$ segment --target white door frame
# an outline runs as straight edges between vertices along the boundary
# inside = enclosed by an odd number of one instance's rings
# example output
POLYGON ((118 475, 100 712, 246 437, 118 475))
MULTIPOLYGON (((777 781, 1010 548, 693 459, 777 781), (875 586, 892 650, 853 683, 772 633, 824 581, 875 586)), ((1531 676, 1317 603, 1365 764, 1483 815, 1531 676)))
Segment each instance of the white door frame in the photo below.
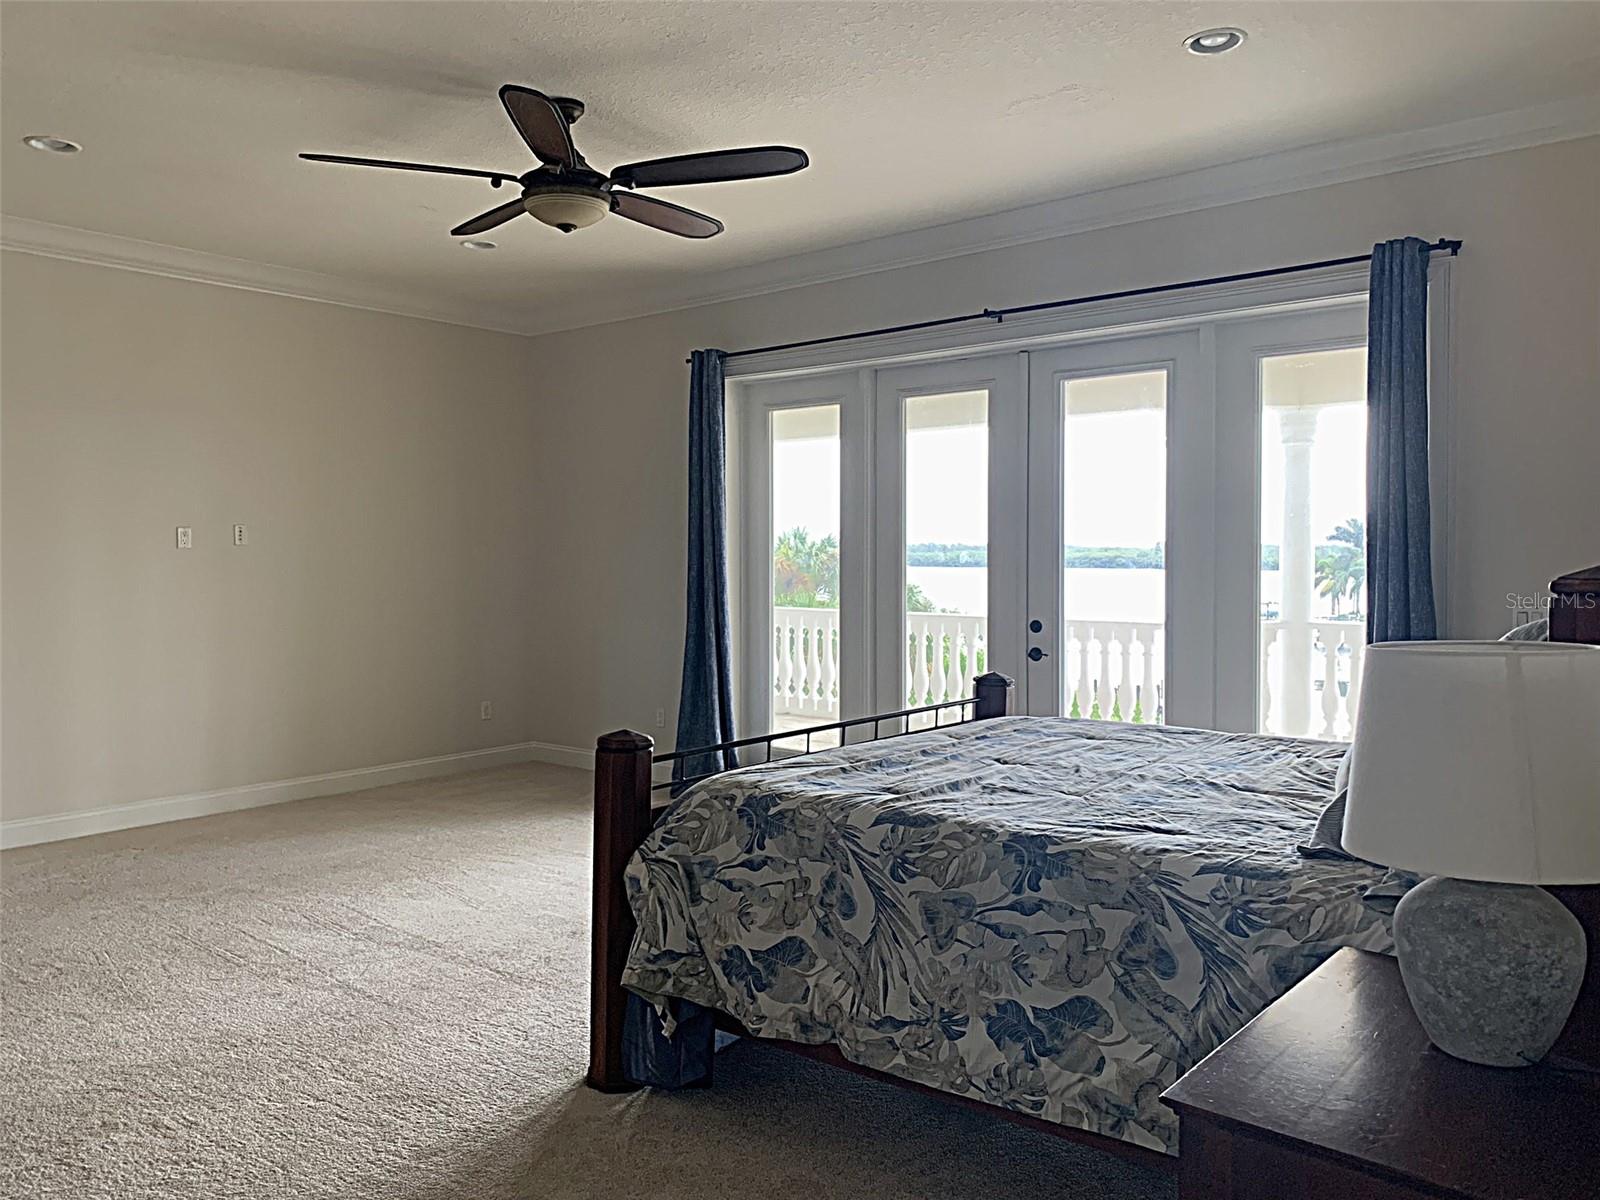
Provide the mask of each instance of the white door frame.
POLYGON ((1026 420, 1025 407, 1026 353, 1011 352, 875 371, 876 474, 875 629, 875 712, 905 708, 903 672, 906 633, 905 592, 905 402, 909 397, 979 390, 988 392, 988 669, 1019 677, 1023 651, 1024 574, 1026 557, 1026 420))
POLYGON ((1166 608, 1166 720, 1172 724, 1207 725, 1212 715, 1210 680, 1213 619, 1213 562, 1205 549, 1213 536, 1212 449, 1214 441, 1212 392, 1213 380, 1202 330, 1192 330, 1110 339, 1030 354, 1028 620, 1044 626, 1027 641, 1045 654, 1039 661, 1025 661, 1024 710, 1040 716, 1060 712, 1062 647, 1063 449, 1062 384, 1073 379, 1163 369, 1167 372, 1166 425, 1167 434, 1165 564, 1166 608))
MULTIPOLYGON (((1256 732, 1259 717, 1261 505, 1262 456, 1261 361, 1269 356, 1361 346, 1367 342, 1365 297, 1343 306, 1306 313, 1262 316, 1223 323, 1217 327, 1216 548, 1216 654, 1214 728, 1235 732, 1256 732)), ((1364 461, 1353 468, 1365 472, 1364 461)))
POLYGON ((847 716, 870 713, 871 681, 868 632, 863 615, 872 612, 868 558, 872 544, 870 479, 871 427, 866 399, 871 371, 850 371, 729 384, 730 461, 738 462, 737 526, 730 522, 730 591, 734 598, 735 692, 738 729, 766 732, 772 725, 771 631, 768 619, 772 598, 772 574, 755 566, 772 561, 772 510, 771 415, 777 410, 833 405, 840 409, 840 646, 839 695, 841 712, 847 716))

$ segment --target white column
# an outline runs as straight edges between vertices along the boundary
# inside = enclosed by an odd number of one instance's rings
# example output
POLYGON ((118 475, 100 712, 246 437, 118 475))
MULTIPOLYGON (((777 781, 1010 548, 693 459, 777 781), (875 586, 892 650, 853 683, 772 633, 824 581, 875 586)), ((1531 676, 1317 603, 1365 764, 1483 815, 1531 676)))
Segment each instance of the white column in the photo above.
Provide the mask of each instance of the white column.
POLYGON ((1281 614, 1284 625, 1280 648, 1282 684, 1279 700, 1283 733, 1302 737, 1310 732, 1311 706, 1312 601, 1314 581, 1314 533, 1311 526, 1311 449, 1314 442, 1318 411, 1313 407, 1285 407, 1278 410, 1284 459, 1284 498, 1279 570, 1283 597, 1281 614))

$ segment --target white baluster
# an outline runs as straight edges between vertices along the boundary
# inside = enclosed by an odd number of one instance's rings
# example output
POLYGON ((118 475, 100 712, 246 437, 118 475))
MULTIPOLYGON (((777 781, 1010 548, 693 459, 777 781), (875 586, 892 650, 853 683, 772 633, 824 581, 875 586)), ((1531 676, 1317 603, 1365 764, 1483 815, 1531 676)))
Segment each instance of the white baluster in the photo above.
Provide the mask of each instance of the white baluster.
POLYGON ((917 685, 915 706, 926 704, 931 691, 931 622, 924 619, 920 626, 917 649, 917 685))
POLYGON ((1111 636, 1109 628, 1095 627, 1093 631, 1098 637, 1099 651, 1099 670, 1096 688, 1096 702, 1099 708, 1100 719, 1109 721, 1111 712, 1110 662, 1111 648, 1111 636))
POLYGON ((803 651, 801 684, 803 707, 808 714, 816 713, 817 687, 820 677, 820 664, 818 656, 818 623, 814 612, 808 615, 803 631, 803 651))
POLYGON ((944 672, 944 699, 954 699, 962 693, 962 641, 966 634, 966 622, 957 617, 950 619, 950 661, 944 672))
POLYGON ((827 692, 826 677, 828 661, 829 623, 824 609, 824 616, 817 624, 814 637, 813 654, 815 665, 814 669, 813 708, 818 715, 825 715, 827 711, 827 692))
POLYGON ((1324 671, 1323 693, 1321 700, 1323 726, 1320 737, 1331 740, 1334 736, 1339 706, 1338 677, 1338 647, 1342 639, 1331 636, 1331 631, 1324 626, 1320 631, 1323 643, 1324 671))
POLYGON ((1078 681, 1075 695, 1081 717, 1088 718, 1092 708, 1092 698, 1090 688, 1089 661, 1092 626, 1074 624, 1072 628, 1077 641, 1078 681))
POLYGON ((1271 656, 1271 648, 1276 639, 1278 630, 1276 625, 1263 625, 1262 630, 1260 661, 1260 726, 1263 731, 1272 731, 1272 690, 1270 680, 1271 656))
POLYGON ((783 672, 783 694, 786 712, 790 710, 797 697, 795 659, 797 648, 798 635, 792 618, 786 615, 783 628, 784 674, 783 672))
POLYGON ((837 627, 837 610, 829 610, 822 634, 821 652, 822 656, 822 712, 832 715, 835 710, 835 694, 837 675, 837 665, 835 641, 835 634, 837 627))
POLYGON ((783 711, 783 680, 784 634, 783 615, 775 612, 772 681, 774 712, 779 713, 783 711))
POLYGON ((1358 712, 1365 647, 1365 629, 1360 629, 1350 642, 1349 684, 1346 702, 1350 733, 1353 737, 1358 712))
POLYGON ((1132 654, 1134 630, 1133 626, 1119 627, 1118 638, 1120 645, 1120 670, 1117 688, 1117 703, 1122 721, 1131 721, 1134 703, 1132 680, 1132 654))
POLYGON ((1142 722, 1153 724, 1157 721, 1157 711, 1155 685, 1155 637, 1154 630, 1141 626, 1139 632, 1142 660, 1142 679, 1138 701, 1142 722))
POLYGON ((950 650, 945 682, 946 688, 945 700, 959 698, 963 690, 962 679, 961 654, 963 642, 964 626, 961 618, 957 617, 950 620, 949 627, 950 650))

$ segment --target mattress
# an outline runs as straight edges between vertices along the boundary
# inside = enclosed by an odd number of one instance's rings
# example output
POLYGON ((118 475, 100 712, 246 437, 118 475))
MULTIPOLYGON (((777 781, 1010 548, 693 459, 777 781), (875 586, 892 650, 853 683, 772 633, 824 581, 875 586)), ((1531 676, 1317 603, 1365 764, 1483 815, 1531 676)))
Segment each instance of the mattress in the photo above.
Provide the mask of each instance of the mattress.
POLYGON ((728 772, 698 784, 670 806, 628 866, 627 887, 638 926, 622 982, 666 1012, 673 996, 731 1014, 755 1035, 835 1045, 853 1062, 959 1095, 1167 1152, 1176 1151, 1177 1120, 1157 1099, 1176 1078, 1342 945, 1391 952, 1389 912, 1363 897, 1385 871, 1361 862, 1301 858, 1346 747, 1327 742, 1078 720, 1022 717, 985 720, 728 772))

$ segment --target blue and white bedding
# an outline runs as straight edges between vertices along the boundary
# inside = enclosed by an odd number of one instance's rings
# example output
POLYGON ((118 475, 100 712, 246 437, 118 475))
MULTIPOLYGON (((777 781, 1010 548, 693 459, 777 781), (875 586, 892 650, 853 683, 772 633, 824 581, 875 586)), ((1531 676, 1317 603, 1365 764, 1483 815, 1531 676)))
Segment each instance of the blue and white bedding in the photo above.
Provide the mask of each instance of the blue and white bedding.
POLYGON ((835 1045, 852 1061, 940 1089, 1168 1152, 1176 1150, 1176 1119, 1156 1098, 1175 1079, 1340 946, 1391 951, 1389 915, 1361 898, 1386 873, 1364 862, 1302 859, 1294 848, 1310 836, 1346 747, 1326 742, 1062 719, 1004 717, 724 773, 698 785, 672 804, 630 864, 626 881, 638 926, 623 983, 662 1008, 672 996, 729 1013, 756 1035, 835 1045))

